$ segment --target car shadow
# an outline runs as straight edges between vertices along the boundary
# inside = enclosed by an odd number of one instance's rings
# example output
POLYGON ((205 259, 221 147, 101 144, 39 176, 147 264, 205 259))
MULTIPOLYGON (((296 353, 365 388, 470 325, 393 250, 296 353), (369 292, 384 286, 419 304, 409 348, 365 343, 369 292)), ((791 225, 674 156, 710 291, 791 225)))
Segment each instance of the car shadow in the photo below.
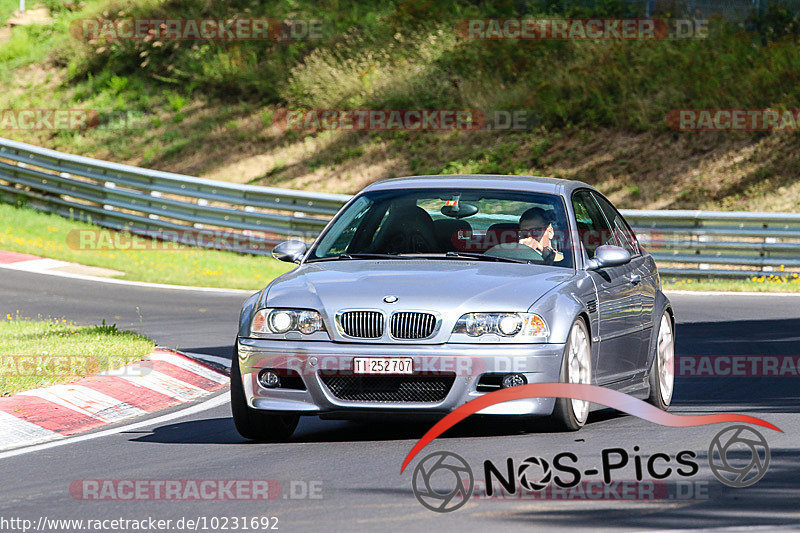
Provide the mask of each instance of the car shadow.
MULTIPOLYGON (((437 420, 420 421, 407 418, 364 420, 324 420, 314 416, 302 417, 297 429, 289 442, 303 443, 414 440, 421 438, 437 420)), ((132 436, 131 441, 170 444, 257 444, 238 435, 231 417, 219 417, 168 424, 154 428, 150 431, 125 433, 132 436)), ((535 419, 523 423, 512 418, 498 419, 483 417, 474 417, 461 422, 441 436, 440 439, 459 438, 478 438, 521 435, 536 433, 543 434, 560 433, 553 429, 546 419, 535 419)), ((587 422, 589 426, 628 415, 607 409, 591 413, 587 422)), ((565 432, 581 440, 580 433, 565 432)))
POLYGON ((235 347, 232 345, 223 345, 221 346, 212 346, 190 347, 180 347, 179 350, 184 352, 215 356, 224 358, 230 361, 235 347))
POLYGON ((228 417, 220 417, 180 422, 159 426, 149 431, 145 430, 132 432, 126 432, 122 434, 130 436, 141 435, 130 439, 133 442, 141 442, 171 444, 241 444, 244 440, 236 431, 232 418, 228 417))

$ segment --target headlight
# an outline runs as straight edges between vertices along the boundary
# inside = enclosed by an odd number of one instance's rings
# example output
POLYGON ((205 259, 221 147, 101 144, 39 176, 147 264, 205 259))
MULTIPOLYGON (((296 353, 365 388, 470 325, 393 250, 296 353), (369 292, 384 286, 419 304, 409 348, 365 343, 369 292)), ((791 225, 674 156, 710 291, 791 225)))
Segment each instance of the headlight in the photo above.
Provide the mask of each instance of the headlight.
POLYGON ((531 313, 468 313, 459 318, 454 328, 453 333, 465 334, 471 337, 478 337, 488 334, 492 334, 504 337, 529 338, 539 338, 546 337, 549 333, 547 325, 539 315, 531 313))
POLYGON ((282 309, 271 309, 267 308, 256 311, 251 324, 251 332, 256 333, 262 333, 283 334, 292 331, 296 331, 306 334, 311 334, 316 332, 325 330, 320 314, 316 311, 308 310, 282 309))

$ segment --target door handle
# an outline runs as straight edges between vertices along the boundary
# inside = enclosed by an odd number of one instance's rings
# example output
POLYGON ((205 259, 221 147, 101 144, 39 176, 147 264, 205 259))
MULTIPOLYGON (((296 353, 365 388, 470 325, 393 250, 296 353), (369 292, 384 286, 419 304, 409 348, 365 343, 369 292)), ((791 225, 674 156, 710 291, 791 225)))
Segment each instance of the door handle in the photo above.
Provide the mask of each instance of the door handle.
POLYGON ((638 285, 641 281, 641 276, 638 274, 632 274, 630 278, 630 283, 634 285, 638 285))

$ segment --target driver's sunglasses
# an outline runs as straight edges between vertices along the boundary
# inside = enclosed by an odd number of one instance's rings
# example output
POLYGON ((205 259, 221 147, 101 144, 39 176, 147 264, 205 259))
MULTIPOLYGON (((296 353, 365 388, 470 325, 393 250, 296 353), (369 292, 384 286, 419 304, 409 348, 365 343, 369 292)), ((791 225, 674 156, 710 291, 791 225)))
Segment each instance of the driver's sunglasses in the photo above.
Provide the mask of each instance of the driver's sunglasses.
POLYGON ((549 223, 543 226, 526 229, 520 229, 519 234, 520 238, 536 238, 541 236, 545 231, 548 227, 552 226, 552 223, 549 223))

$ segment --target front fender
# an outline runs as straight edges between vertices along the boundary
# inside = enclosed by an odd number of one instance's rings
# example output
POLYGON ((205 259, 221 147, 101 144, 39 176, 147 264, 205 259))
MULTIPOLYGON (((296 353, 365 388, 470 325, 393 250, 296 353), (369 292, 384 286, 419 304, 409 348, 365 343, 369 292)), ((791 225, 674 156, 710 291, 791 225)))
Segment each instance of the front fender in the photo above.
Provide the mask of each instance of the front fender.
POLYGON ((589 318, 588 326, 591 334, 596 330, 596 312, 588 309, 587 303, 597 298, 595 285, 589 276, 583 276, 556 287, 537 301, 529 308, 529 312, 537 313, 544 318, 550 330, 549 343, 566 344, 572 326, 576 318, 583 314, 589 318))

